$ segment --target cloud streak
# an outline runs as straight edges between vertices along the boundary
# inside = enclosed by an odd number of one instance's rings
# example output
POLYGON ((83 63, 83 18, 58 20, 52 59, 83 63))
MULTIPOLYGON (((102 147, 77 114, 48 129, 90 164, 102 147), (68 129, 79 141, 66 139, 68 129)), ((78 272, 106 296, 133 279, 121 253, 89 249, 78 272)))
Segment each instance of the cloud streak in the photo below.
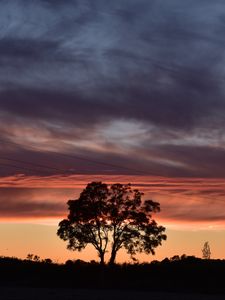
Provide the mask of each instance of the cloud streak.
MULTIPOLYGON (((136 176, 95 176, 96 181, 103 181, 109 183, 115 183, 119 182, 124 183, 132 182, 132 186, 144 192, 144 199, 152 199, 160 202, 162 210, 160 214, 154 217, 161 222, 168 224, 191 224, 209 224, 217 226, 224 227, 224 213, 225 180, 211 179, 200 178, 196 179, 156 177, 136 176)), ((0 200, 2 204, 0 208, 1 215, 6 219, 15 218, 19 220, 34 218, 45 219, 46 217, 58 220, 67 214, 67 207, 66 202, 70 199, 76 199, 87 183, 93 180, 93 176, 79 175, 66 177, 54 176, 43 178, 33 176, 29 177, 22 175, 14 177, 6 177, 1 180, 0 185, 1 196, 0 200)))

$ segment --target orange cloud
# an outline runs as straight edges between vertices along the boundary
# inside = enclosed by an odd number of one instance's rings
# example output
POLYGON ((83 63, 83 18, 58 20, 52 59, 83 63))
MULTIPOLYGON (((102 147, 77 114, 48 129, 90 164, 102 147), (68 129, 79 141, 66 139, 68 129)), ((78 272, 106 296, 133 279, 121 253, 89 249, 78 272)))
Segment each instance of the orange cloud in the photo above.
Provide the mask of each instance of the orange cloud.
POLYGON ((1 194, 0 198, 1 204, 0 208, 2 219, 16 218, 17 219, 34 219, 39 221, 49 219, 58 220, 67 214, 67 207, 66 202, 70 199, 75 199, 88 182, 95 181, 103 181, 109 183, 114 183, 118 182, 125 183, 131 182, 133 187, 137 188, 145 193, 145 198, 150 198, 156 201, 160 202, 162 211, 156 217, 161 224, 166 224, 170 227, 189 226, 202 226, 205 228, 215 228, 225 226, 224 222, 225 218, 225 205, 224 201, 225 193, 225 180, 221 179, 183 178, 173 178, 146 176, 112 176, 100 175, 94 176, 89 175, 53 176, 42 177, 34 176, 27 176, 21 175, 2 177, 0 183, 1 194))

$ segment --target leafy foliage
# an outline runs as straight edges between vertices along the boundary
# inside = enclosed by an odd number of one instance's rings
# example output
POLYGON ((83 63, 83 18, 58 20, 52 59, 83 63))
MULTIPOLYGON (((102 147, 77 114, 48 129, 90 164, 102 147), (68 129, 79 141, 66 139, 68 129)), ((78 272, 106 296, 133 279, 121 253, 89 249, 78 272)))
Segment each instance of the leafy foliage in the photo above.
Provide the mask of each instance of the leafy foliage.
POLYGON ((101 263, 104 264, 104 257, 110 241, 111 243, 111 252, 110 263, 114 264, 117 252, 124 247, 132 257, 137 253, 144 252, 148 254, 154 254, 157 246, 161 245, 162 240, 166 240, 166 235, 164 234, 165 228, 157 224, 152 218, 152 213, 160 212, 160 207, 159 203, 149 200, 142 201, 143 194, 136 189, 132 189, 130 184, 125 185, 121 184, 114 184, 110 186, 101 182, 91 182, 87 186, 80 195, 79 199, 68 201, 69 214, 67 219, 62 220, 59 224, 59 228, 57 233, 61 239, 68 241, 68 249, 81 251, 89 244, 93 245, 98 253, 101 263))

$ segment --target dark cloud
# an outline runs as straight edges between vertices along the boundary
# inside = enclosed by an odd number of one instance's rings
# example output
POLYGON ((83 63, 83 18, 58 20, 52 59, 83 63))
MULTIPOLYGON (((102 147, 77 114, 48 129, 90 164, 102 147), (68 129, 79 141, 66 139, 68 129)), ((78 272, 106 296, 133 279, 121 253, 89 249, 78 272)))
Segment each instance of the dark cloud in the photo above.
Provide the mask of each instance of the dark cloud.
POLYGON ((51 91, 24 89, 13 89, 10 91, 4 91, 0 92, 1 101, 0 106, 1 110, 9 113, 13 113, 16 117, 25 118, 29 121, 33 118, 37 121, 40 120, 51 120, 54 122, 63 123, 68 126, 76 126, 93 125, 116 119, 126 119, 149 123, 162 127, 162 132, 164 128, 170 128, 176 131, 192 129, 196 127, 204 126, 207 128, 216 128, 219 122, 224 125, 224 117, 222 114, 225 108, 225 103, 213 98, 204 98, 204 105, 195 98, 187 98, 187 95, 179 94, 177 98, 173 98, 169 93, 165 96, 160 90, 158 94, 140 90, 135 86, 127 88, 121 86, 116 90, 110 90, 107 97, 104 93, 105 87, 102 91, 102 96, 104 100, 99 100, 96 94, 96 98, 83 96, 80 91, 74 93, 58 91, 53 92, 51 91), (122 98, 123 93, 128 96, 130 95, 129 99, 122 98))
MULTIPOLYGON (((60 152, 88 157, 92 161, 101 161, 124 166, 124 170, 118 168, 89 163, 79 160, 74 161, 77 172, 94 174, 99 173, 135 173, 135 169, 155 175, 178 177, 224 177, 224 134, 222 129, 225 125, 224 76, 224 66, 225 3, 219 0, 181 1, 126 0, 122 1, 85 0, 69 1, 28 1, 20 0, 0 2, 0 115, 1 137, 20 142, 21 148, 16 147, 11 152, 4 146, 1 150, 1 155, 9 154, 16 159, 36 161, 64 168, 74 165, 71 161, 48 154, 43 147, 44 143, 60 152), (132 144, 133 138, 120 137, 121 131, 127 130, 131 124, 145 126, 146 132, 140 132, 136 142, 132 144), (119 121, 125 122, 124 127, 111 138, 110 133, 117 130, 111 125, 119 121), (42 151, 28 150, 30 144, 35 143, 35 137, 42 151), (106 133, 102 134, 102 129, 107 129, 106 133)), ((1 169, 1 174, 10 174, 15 171, 7 167, 1 169)), ((42 176, 40 169, 34 169, 42 176)))
POLYGON ((9 39, 5 38, 7 39, 1 39, 0 42, 0 57, 3 62, 5 58, 11 59, 18 60, 22 58, 28 62, 31 60, 41 59, 45 60, 45 57, 48 56, 50 57, 57 47, 57 43, 52 41, 33 40, 33 41, 29 39, 9 39))
MULTIPOLYGON (((45 176, 57 174, 64 174, 68 175, 73 174, 91 174, 95 175, 100 174, 117 175, 115 174, 127 175, 132 174, 137 175, 144 175, 169 176, 174 177, 182 175, 191 177, 193 175, 192 171, 185 167, 185 166, 169 165, 160 160, 156 161, 154 155, 152 159, 146 160, 134 153, 130 157, 125 154, 119 154, 108 151, 105 153, 82 149, 81 150, 70 147, 66 148, 66 152, 54 152, 54 149, 47 151, 43 150, 38 151, 34 149, 27 150, 22 147, 21 148, 16 145, 4 143, 1 139, 0 143, 2 147, 0 151, 0 175, 3 176, 12 175, 16 173, 20 173, 30 175, 34 175, 45 176)), ((57 148, 57 139, 55 142, 57 148)), ((50 146, 54 148, 54 144, 50 146)))
MULTIPOLYGON (((177 129, 195 126, 208 115, 210 120, 218 117, 218 111, 224 110, 223 91, 223 71, 219 63, 224 59, 224 45, 223 36, 224 26, 221 12, 224 5, 220 0, 216 5, 204 0, 204 10, 209 13, 199 19, 197 14, 203 9, 203 2, 194 3, 193 1, 180 5, 178 1, 173 1, 167 4, 161 1, 115 1, 109 4, 104 1, 76 1, 62 2, 40 1, 32 2, 38 9, 38 13, 44 12, 43 23, 35 28, 33 24, 37 21, 35 15, 33 22, 28 18, 23 20, 27 13, 31 13, 31 6, 26 7, 22 5, 25 1, 17 1, 18 6, 20 2, 20 13, 16 12, 14 3, 6 5, 5 9, 17 17, 20 31, 3 30, 4 36, 1 42, 0 57, 11 56, 5 68, 9 70, 20 62, 20 68, 16 71, 21 73, 22 67, 28 68, 23 76, 15 78, 14 74, 9 74, 8 79, 12 86, 26 87, 25 91, 18 92, 18 88, 9 96, 13 99, 16 95, 25 100, 12 100, 14 107, 18 107, 22 101, 25 106, 29 106, 28 101, 39 102, 42 110, 44 104, 51 107, 53 102, 57 103, 51 113, 62 118, 73 108, 83 106, 83 110, 73 113, 77 116, 81 113, 96 106, 102 108, 95 113, 97 121, 102 114, 110 118, 110 110, 114 116, 137 119, 151 122, 157 125, 171 126, 177 129), (49 78, 56 92, 50 92, 46 91, 49 87, 44 84, 49 78), (59 81, 63 82, 67 81, 66 85, 58 85, 59 81), (113 107, 106 102, 114 101, 113 107), (71 93, 66 91, 69 84, 71 93), (63 102, 64 110, 58 103, 63 102), (30 97, 26 101, 26 93, 30 97), (124 20, 130 20, 128 25, 124 20)), ((4 90, 1 95, 1 103, 9 102, 4 90)))
MULTIPOLYGON (((144 154, 146 154, 153 159, 165 158, 169 161, 184 167, 180 168, 181 172, 178 176, 182 176, 204 177, 208 177, 217 178, 225 176, 224 168, 225 162, 225 149, 221 147, 217 146, 209 145, 204 146, 196 145, 177 145, 165 144, 156 146, 148 145, 150 146, 145 145, 143 152, 139 152, 144 154)), ((168 174, 170 177, 173 174, 168 174)))

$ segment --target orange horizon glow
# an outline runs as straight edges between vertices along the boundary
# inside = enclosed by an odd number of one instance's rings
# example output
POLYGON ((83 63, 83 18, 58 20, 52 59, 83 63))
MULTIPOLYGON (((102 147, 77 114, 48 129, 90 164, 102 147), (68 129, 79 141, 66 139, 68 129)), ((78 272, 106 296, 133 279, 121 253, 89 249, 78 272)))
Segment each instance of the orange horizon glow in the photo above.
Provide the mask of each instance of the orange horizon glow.
MULTIPOLYGON (((56 262, 63 263, 69 259, 81 259, 87 261, 94 260, 98 261, 98 257, 94 248, 90 245, 84 250, 80 252, 76 251, 70 251, 66 249, 66 242, 60 240, 56 234, 57 226, 50 225, 26 224, 0 224, 0 239, 5 241, 4 246, 0 251, 0 256, 11 256, 25 259, 28 253, 36 254, 42 258, 40 259, 49 258, 56 262), (14 239, 9 239, 8 235, 14 235, 15 230, 18 232, 14 239)), ((201 250, 204 242, 208 240, 212 251, 212 258, 220 259, 224 259, 225 247, 225 239, 224 230, 216 230, 212 231, 204 230, 182 229, 167 229, 167 241, 163 241, 162 246, 156 247, 156 255, 151 255, 139 254, 135 257, 141 262, 149 262, 153 260, 161 260, 167 257, 171 257, 175 255, 193 255, 197 257, 201 257, 201 250)), ((118 252, 117 263, 132 262, 128 254, 126 254, 125 250, 122 249, 118 252)))

